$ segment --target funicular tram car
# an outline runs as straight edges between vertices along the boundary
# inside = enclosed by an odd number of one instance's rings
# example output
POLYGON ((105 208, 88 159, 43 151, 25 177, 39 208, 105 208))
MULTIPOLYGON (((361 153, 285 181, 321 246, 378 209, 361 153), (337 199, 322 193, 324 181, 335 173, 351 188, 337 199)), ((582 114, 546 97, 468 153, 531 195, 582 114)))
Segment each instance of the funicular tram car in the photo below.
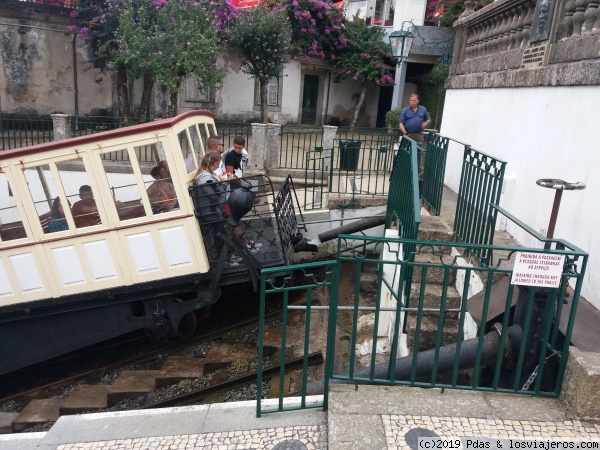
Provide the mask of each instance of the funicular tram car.
MULTIPOLYGON (((212 112, 192 111, 173 118, 71 139, 0 152, 0 220, 0 375, 135 330, 144 329, 162 341, 178 341, 190 337, 196 328, 198 311, 219 300, 221 285, 253 281, 255 286, 261 268, 289 264, 292 256, 292 241, 297 239, 297 225, 288 183, 275 195, 269 178, 262 176, 244 178, 244 189, 251 192, 251 207, 238 215, 236 228, 257 245, 251 253, 218 223, 233 219, 213 212, 224 210, 209 189, 194 186, 194 175, 204 153, 207 137, 217 133, 212 112), (164 208, 164 201, 151 194, 153 183, 172 183, 176 197, 164 208), (65 214, 60 227, 52 226, 54 201, 59 201, 65 214), (170 179, 153 178, 149 173, 159 164, 168 167, 170 179), (92 194, 97 210, 94 214, 77 205, 78 200, 88 200, 92 194)), ((234 189, 229 185, 225 190, 230 199, 234 189)))

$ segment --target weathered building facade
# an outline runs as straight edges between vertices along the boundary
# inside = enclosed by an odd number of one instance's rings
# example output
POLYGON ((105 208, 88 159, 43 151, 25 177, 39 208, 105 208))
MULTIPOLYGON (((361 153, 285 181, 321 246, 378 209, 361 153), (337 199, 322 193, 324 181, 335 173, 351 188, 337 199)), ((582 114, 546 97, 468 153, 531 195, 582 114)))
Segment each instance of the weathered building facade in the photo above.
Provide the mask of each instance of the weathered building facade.
MULTIPOLYGON (((441 132, 507 162, 502 206, 539 232, 546 235, 555 191, 537 186, 535 180, 553 178, 586 183, 587 187, 584 191, 566 192, 563 196, 554 236, 567 239, 591 254, 583 294, 595 307, 600 307, 600 241, 596 228, 600 214, 596 203, 600 193, 600 185, 597 174, 600 167, 598 116, 600 105, 600 11, 596 1, 550 0, 499 0, 476 12, 469 10, 454 24, 456 39, 447 92, 441 132)), ((463 155, 462 148, 456 145, 449 153, 445 183, 458 192, 460 170, 451 170, 459 166, 463 155)), ((539 245, 522 229, 509 223, 508 231, 526 246, 539 245)))
MULTIPOLYGON (((100 112, 117 114, 114 75, 109 71, 93 67, 90 43, 70 31, 72 22, 68 10, 44 11, 44 6, 25 2, 21 8, 0 7, 0 112, 60 113, 86 115, 94 115, 100 112)), ((276 82, 272 82, 269 91, 269 119, 277 123, 325 124, 329 122, 344 123, 350 121, 361 88, 360 83, 350 80, 334 84, 331 75, 331 67, 320 60, 307 61, 303 58, 291 59, 276 82)), ((255 120, 259 117, 258 91, 255 80, 241 71, 241 59, 231 52, 226 52, 217 59, 228 73, 221 87, 211 92, 199 92, 193 78, 182 83, 178 108, 179 112, 195 109, 208 109, 214 111, 220 120, 243 122, 255 120)), ((379 86, 373 83, 369 91, 359 124, 365 126, 374 126, 377 118, 379 97, 379 86)), ((152 104, 152 115, 160 117, 166 109, 167 93, 156 87, 152 104)), ((141 82, 137 81, 131 86, 130 95, 133 106, 138 105, 141 97, 141 82)))
POLYGON ((110 73, 92 67, 90 63, 89 47, 78 36, 71 33, 71 20, 67 10, 47 13, 42 5, 26 4, 19 8, 0 7, 0 100, 0 112, 23 112, 46 113, 60 112, 70 114, 88 114, 96 108, 112 108, 113 98, 113 81, 110 73))

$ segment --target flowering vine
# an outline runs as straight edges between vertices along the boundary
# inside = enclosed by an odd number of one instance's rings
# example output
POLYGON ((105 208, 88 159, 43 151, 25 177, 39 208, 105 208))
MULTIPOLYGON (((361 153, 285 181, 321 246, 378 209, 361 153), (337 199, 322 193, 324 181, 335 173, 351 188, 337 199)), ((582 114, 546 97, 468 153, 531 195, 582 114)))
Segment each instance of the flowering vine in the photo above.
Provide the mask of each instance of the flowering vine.
POLYGON ((345 21, 343 11, 334 6, 330 0, 283 0, 281 7, 285 9, 287 13, 292 32, 292 51, 296 53, 302 53, 308 62, 313 58, 336 60, 339 49, 346 45, 346 40, 342 33, 345 21))

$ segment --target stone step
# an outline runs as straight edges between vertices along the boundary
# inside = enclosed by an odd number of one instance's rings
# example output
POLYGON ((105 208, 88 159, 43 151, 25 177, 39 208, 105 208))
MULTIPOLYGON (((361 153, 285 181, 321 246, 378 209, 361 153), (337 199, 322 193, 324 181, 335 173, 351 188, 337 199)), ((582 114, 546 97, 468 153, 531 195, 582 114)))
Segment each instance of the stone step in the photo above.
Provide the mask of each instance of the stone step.
POLYGON ((27 406, 23 409, 12 423, 12 431, 16 433, 24 431, 27 428, 34 425, 52 423, 56 422, 60 416, 60 407, 65 399, 34 399, 29 402, 27 406))
MULTIPOLYGON (((427 283, 424 290, 423 307, 439 309, 441 305, 443 290, 443 286, 441 285, 427 283)), ((461 302, 461 295, 453 285, 449 285, 446 291, 446 298, 445 309, 456 309, 460 308, 461 302)), ((418 308, 420 293, 420 284, 414 282, 411 289, 410 307, 418 308)), ((429 315, 433 314, 437 317, 438 313, 432 313, 424 312, 425 315, 429 315)))
MULTIPOLYGON (((444 280, 446 269, 445 267, 432 267, 428 265, 441 264, 452 265, 454 262, 454 258, 447 254, 420 253, 415 256, 415 263, 422 263, 427 265, 426 278, 427 284, 431 284, 442 285, 444 280)), ((413 284, 420 284, 423 273, 423 266, 414 266, 413 275, 413 284)), ((456 269, 448 269, 448 282, 450 285, 454 285, 456 278, 456 269)))
POLYGON ((13 432, 12 428, 12 424, 15 419, 19 416, 19 413, 5 412, 0 412, 0 434, 9 434, 13 432))
POLYGON ((204 362, 202 359, 194 357, 178 356, 169 356, 160 370, 156 378, 156 386, 159 387, 176 383, 186 379, 194 379, 203 376, 204 362))
MULTIPOLYGON (((436 338, 438 327, 439 314, 435 316, 427 315, 422 316, 418 348, 419 352, 435 348, 436 338)), ((443 332, 442 333, 441 346, 453 343, 457 341, 459 323, 458 319, 449 315, 446 315, 443 332)), ((416 314, 409 314, 408 317, 407 343, 409 352, 413 353, 417 318, 416 314)))
MULTIPOLYGON (((419 227, 418 240, 431 241, 452 242, 453 238, 453 233, 444 220, 439 216, 422 215, 419 227)), ((439 247, 444 249, 443 253, 449 253, 451 247, 439 247)))
MULTIPOLYGON (((204 374, 206 375, 227 368, 233 364, 241 361, 250 362, 256 362, 257 348, 257 343, 218 342, 214 342, 208 352, 204 361, 204 374)), ((275 352, 275 347, 266 347, 264 351, 266 356, 272 356, 275 352)), ((275 336, 274 341, 278 340, 275 336)))
POLYGON ((110 385, 84 385, 76 388, 71 391, 69 396, 64 400, 59 409, 61 415, 79 414, 80 413, 106 408, 108 405, 108 394, 110 385))
POLYGON ((158 370, 149 370, 147 371, 124 371, 120 374, 112 385, 108 386, 108 406, 112 406, 119 402, 126 400, 136 399, 152 391, 156 388, 156 379, 161 372, 158 370))

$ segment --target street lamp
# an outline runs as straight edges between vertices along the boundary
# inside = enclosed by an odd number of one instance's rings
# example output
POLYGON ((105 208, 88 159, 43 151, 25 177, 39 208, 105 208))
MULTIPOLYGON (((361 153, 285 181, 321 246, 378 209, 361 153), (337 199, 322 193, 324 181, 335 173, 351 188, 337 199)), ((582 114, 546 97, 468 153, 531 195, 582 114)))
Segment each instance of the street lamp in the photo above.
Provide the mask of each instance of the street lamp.
MULTIPOLYGON (((409 30, 400 29, 402 30, 392 32, 389 36, 390 43, 393 57, 397 59, 399 63, 408 57, 410 50, 414 37, 413 33, 409 30)), ((402 27, 403 29, 404 23, 402 27)))

